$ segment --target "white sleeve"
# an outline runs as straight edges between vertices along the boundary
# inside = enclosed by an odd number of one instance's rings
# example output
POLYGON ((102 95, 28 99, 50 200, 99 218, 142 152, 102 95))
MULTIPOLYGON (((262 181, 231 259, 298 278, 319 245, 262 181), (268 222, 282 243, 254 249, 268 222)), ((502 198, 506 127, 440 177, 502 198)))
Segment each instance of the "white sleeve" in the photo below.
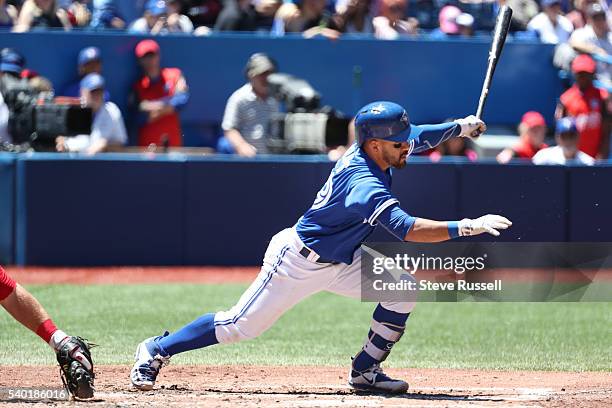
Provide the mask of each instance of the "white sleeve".
POLYGON ((74 137, 65 137, 65 143, 69 151, 78 152, 85 151, 90 144, 90 135, 79 135, 74 137))
POLYGON ((232 129, 237 129, 239 124, 239 102, 237 94, 238 90, 231 95, 226 104, 222 124, 222 129, 225 131, 232 129))
POLYGON ((126 130, 120 109, 113 103, 109 102, 109 111, 112 122, 113 130, 109 142, 113 142, 117 144, 126 145, 127 143, 127 134, 126 130))
POLYGON ((533 164, 537 165, 541 165, 546 164, 546 150, 548 149, 544 148, 546 149, 542 149, 535 154, 532 159, 533 164))

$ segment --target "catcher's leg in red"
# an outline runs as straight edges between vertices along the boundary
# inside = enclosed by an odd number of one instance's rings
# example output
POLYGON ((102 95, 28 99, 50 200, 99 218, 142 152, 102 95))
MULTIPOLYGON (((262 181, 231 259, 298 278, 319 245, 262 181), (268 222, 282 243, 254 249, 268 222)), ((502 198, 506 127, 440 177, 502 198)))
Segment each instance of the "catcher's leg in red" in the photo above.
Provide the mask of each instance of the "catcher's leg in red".
POLYGON ((41 304, 24 288, 18 284, 0 267, 0 305, 21 324, 35 333, 55 350, 61 369, 62 380, 70 393, 75 397, 84 399, 93 397, 94 387, 94 380, 93 363, 87 342, 77 337, 69 336, 57 328, 41 304))

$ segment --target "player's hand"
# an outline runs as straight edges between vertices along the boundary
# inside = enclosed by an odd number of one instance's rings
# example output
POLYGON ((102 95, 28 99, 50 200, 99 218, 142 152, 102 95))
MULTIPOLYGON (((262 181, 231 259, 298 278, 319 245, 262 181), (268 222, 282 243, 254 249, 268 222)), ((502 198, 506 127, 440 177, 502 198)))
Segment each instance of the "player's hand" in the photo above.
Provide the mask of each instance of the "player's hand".
POLYGON ((470 236, 488 233, 494 236, 499 236, 500 234, 499 230, 504 230, 511 226, 512 222, 506 218, 499 215, 487 214, 487 215, 474 219, 462 219, 458 224, 460 236, 470 236))
POLYGON ((480 119, 473 115, 471 115, 465 118, 459 119, 458 118, 455 122, 461 126, 461 130, 460 137, 477 137, 486 131, 487 128, 485 123, 480 119))

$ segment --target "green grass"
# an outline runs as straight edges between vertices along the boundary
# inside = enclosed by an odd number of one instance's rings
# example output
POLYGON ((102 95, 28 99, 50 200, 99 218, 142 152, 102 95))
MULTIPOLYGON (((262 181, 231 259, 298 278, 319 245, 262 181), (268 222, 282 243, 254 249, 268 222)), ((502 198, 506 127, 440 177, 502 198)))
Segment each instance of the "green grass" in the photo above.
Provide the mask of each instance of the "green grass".
MULTIPOLYGON (((598 371, 612 371, 612 303, 420 303, 411 316, 406 333, 389 358, 388 365, 398 367, 418 367, 598 371)), ((206 312, 224 309, 232 305, 246 285, 200 285, 168 284, 164 285, 79 286, 67 285, 29 286, 31 291, 49 311, 57 324, 70 333, 78 334, 100 344, 93 354, 98 364, 127 364, 131 362, 134 348, 143 338, 159 334, 165 329, 172 331, 206 312)), ((194 351, 173 357, 173 364, 190 364, 345 365, 362 344, 374 305, 323 293, 304 301, 280 319, 278 323, 261 337, 252 341, 194 351)), ((2 312, 0 316, 0 364, 54 364, 53 356, 45 344, 2 312)))

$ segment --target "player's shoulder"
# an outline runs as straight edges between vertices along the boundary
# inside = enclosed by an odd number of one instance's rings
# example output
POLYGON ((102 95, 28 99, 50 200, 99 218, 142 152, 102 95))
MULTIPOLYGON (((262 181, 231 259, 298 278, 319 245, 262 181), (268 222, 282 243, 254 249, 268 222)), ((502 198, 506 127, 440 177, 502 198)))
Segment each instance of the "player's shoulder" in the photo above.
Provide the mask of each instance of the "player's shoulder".
POLYGON ((182 76, 182 72, 179 68, 173 67, 164 67, 166 68, 162 68, 162 74, 165 78, 172 79, 177 79, 181 77, 182 76))
POLYGON ((111 116, 121 116, 121 112, 119 108, 114 102, 110 101, 106 101, 104 104, 104 110, 108 112, 111 116))

